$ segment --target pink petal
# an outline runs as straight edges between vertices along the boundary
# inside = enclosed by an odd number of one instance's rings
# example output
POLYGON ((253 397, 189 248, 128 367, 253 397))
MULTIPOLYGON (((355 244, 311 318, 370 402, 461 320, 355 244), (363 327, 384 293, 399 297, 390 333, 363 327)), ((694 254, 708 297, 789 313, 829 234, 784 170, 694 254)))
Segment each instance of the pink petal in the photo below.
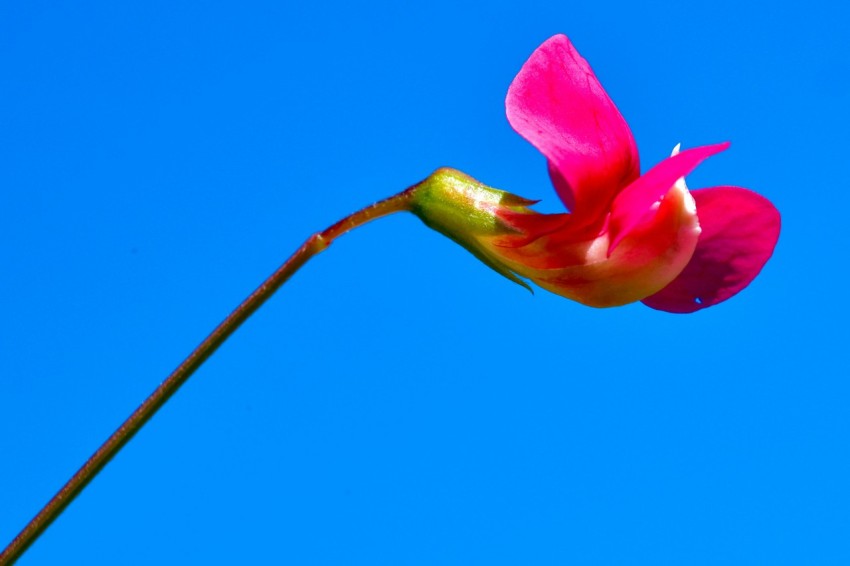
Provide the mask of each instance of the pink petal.
POLYGON ((576 51, 566 36, 556 35, 548 40, 535 51, 524 65, 510 86, 506 101, 507 117, 513 128, 547 157, 553 182, 562 200, 571 211, 592 222, 603 218, 614 196, 639 175, 639 161, 637 149, 629 127, 602 87, 588 64, 576 51))
MULTIPOLYGON (((537 268, 529 267, 527 263, 509 264, 515 272, 529 278, 545 289, 590 306, 599 307, 617 306, 637 301, 660 291, 678 276, 690 260, 699 240, 700 232, 696 209, 690 194, 684 186, 674 186, 661 202, 650 222, 644 222, 628 236, 611 256, 607 256, 608 234, 604 233, 594 240, 560 247, 545 247, 551 236, 547 236, 533 243, 533 247, 541 251, 540 256, 548 259, 548 265, 536 260, 537 268), (562 263, 566 257, 574 259, 572 265, 562 263)), ((509 250, 501 256, 510 262, 513 250, 509 250)))
POLYGON ((702 230, 696 249, 690 261, 680 275, 661 291, 643 300, 645 304, 655 309, 676 313, 690 313, 719 303, 733 296, 747 286, 758 274, 772 254, 779 236, 780 214, 768 200, 746 189, 735 187, 716 187, 692 192, 697 204, 697 212, 702 230))
POLYGON ((662 161, 632 183, 617 196, 612 206, 609 227, 611 234, 611 241, 608 253, 612 254, 616 247, 629 233, 633 229, 641 223, 647 214, 651 212, 653 205, 665 195, 678 179, 688 174, 705 159, 728 148, 730 144, 729 142, 689 149, 662 161))

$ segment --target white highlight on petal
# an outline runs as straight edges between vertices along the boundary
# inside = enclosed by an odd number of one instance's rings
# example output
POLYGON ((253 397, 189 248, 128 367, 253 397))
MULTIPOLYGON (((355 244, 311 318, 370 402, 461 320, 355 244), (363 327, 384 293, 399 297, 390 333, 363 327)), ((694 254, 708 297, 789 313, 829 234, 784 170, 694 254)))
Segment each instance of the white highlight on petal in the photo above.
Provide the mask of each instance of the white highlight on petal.
MULTIPOLYGON (((694 201, 692 197, 690 197, 687 186, 683 177, 677 180, 674 186, 679 189, 682 190, 688 194, 690 200, 686 200, 685 204, 686 208, 689 212, 696 213, 696 206, 694 201)), ((681 147, 681 143, 677 143, 673 149, 671 153, 671 157, 676 156, 680 151, 681 147)))
POLYGON ((684 181, 682 178, 681 183, 685 191, 685 198, 683 204, 686 211, 690 214, 697 214, 697 209, 695 201, 693 197, 684 185, 684 181))
MULTIPOLYGON (((695 201, 693 197, 690 193, 685 182, 684 177, 677 179, 674 187, 682 191, 684 195, 683 205, 685 209, 689 214, 696 215, 697 209, 695 201)), ((671 157, 675 156, 680 153, 681 143, 677 143, 671 153, 671 157)))

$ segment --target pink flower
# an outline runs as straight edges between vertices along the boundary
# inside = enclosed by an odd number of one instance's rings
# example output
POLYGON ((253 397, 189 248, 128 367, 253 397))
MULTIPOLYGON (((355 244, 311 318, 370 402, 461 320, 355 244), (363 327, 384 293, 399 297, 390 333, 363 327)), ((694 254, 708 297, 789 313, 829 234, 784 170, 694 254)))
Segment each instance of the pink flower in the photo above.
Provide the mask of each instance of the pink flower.
POLYGON ((554 188, 571 213, 545 216, 527 208, 534 202, 489 188, 455 170, 441 169, 413 190, 413 210, 429 225, 458 241, 495 269, 515 281, 524 276, 547 290, 591 306, 602 307, 622 305, 640 300, 651 307, 672 312, 691 312, 725 301, 750 283, 772 254, 780 229, 780 215, 770 202, 747 189, 725 186, 689 192, 683 178, 705 159, 728 148, 728 143, 677 151, 641 176, 637 148, 628 126, 586 62, 563 34, 550 38, 532 54, 510 86, 506 100, 507 116, 512 127, 546 156, 554 188))

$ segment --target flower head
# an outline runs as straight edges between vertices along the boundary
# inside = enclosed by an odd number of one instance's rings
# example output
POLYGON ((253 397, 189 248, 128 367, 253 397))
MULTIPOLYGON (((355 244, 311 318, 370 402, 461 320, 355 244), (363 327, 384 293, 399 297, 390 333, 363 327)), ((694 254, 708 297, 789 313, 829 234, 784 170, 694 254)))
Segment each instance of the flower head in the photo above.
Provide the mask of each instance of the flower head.
POLYGON ((638 152, 629 127, 586 62, 563 34, 550 38, 531 55, 509 88, 506 103, 509 124, 547 157, 550 176, 557 193, 570 212, 562 214, 539 214, 528 208, 534 202, 486 186, 457 171, 443 168, 412 189, 413 209, 428 225, 458 241, 496 271, 521 284, 523 276, 548 290, 590 306, 601 307, 622 305, 640 300, 651 307, 672 312, 691 312, 724 301, 745 287, 756 276, 772 253, 781 227, 778 212, 766 199, 744 188, 723 186, 689 192, 683 178, 705 159, 728 148, 726 143, 678 151, 640 176, 638 152))

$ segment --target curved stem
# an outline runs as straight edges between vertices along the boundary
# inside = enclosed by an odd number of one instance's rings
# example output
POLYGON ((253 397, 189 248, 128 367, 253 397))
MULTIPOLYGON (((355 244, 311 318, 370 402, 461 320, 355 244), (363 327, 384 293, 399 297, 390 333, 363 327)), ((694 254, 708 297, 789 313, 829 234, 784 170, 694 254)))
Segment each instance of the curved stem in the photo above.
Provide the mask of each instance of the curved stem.
POLYGON ((226 340, 249 317, 284 283, 313 256, 327 248, 335 239, 350 230, 382 216, 410 209, 411 189, 374 204, 347 217, 323 231, 313 235, 282 265, 230 314, 212 332, 154 391, 97 450, 27 525, 0 555, 0 566, 8 566, 15 562, 22 554, 62 512, 101 470, 186 381, 226 340))

